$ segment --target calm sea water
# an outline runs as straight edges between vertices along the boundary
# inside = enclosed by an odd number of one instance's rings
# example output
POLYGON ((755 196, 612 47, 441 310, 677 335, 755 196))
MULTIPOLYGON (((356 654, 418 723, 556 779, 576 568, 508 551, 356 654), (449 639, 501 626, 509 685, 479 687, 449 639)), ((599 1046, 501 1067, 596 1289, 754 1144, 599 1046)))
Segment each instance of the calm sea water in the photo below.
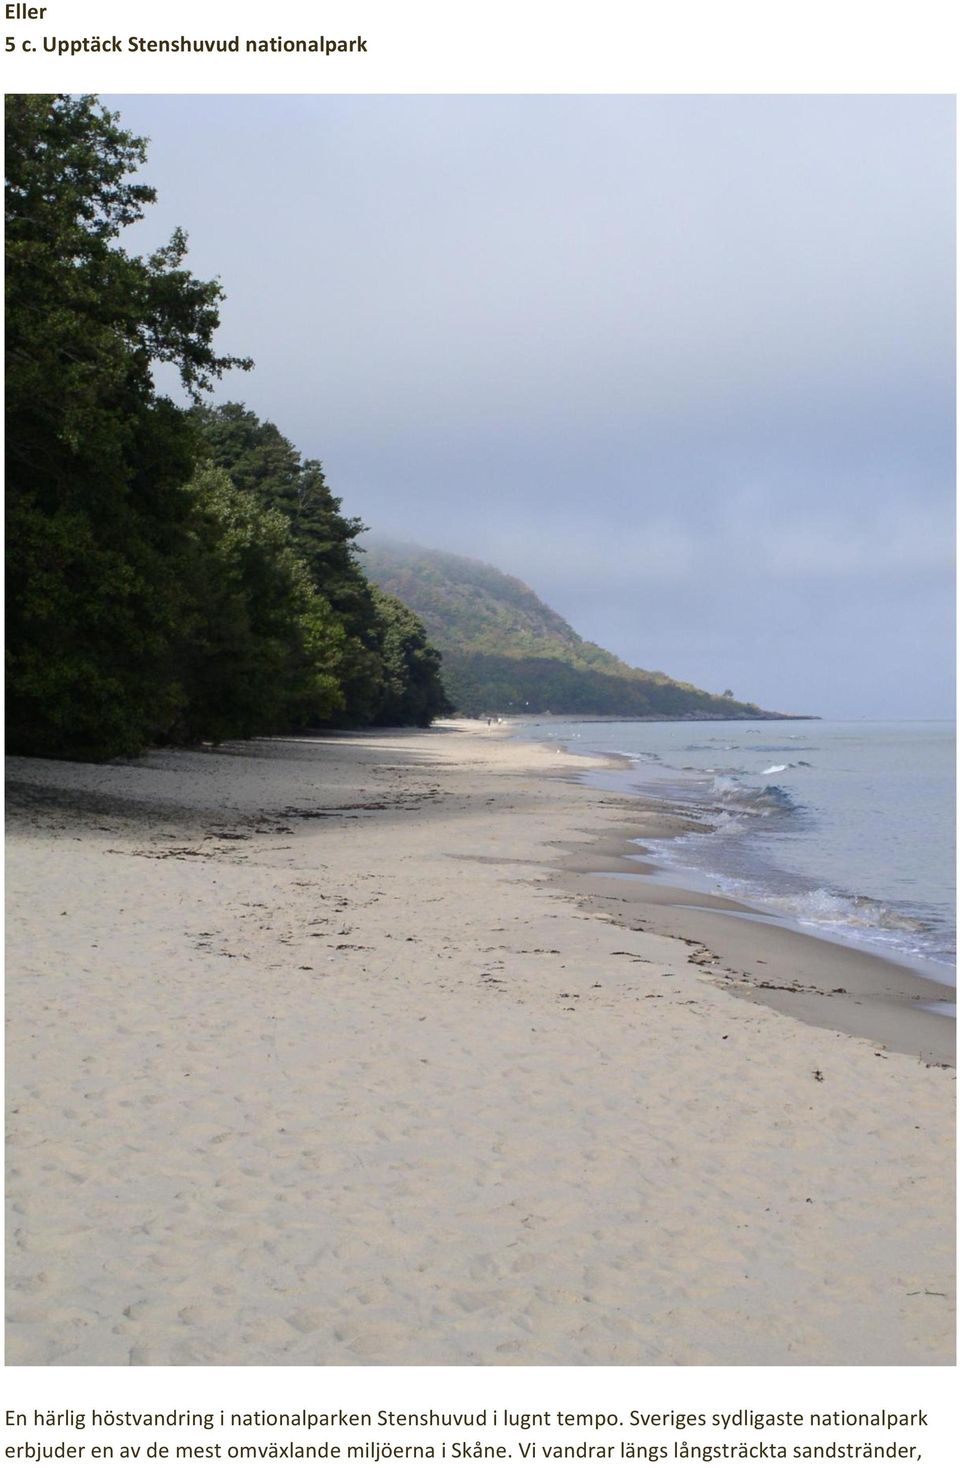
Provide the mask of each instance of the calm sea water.
POLYGON ((643 843, 659 863, 700 890, 720 890, 823 935, 877 949, 951 983, 955 975, 954 724, 943 722, 759 722, 686 723, 582 722, 545 716, 518 727, 520 737, 553 740, 578 752, 614 752, 630 758, 630 769, 592 772, 586 778, 593 786, 666 798, 699 821, 698 831, 670 840, 643 843))

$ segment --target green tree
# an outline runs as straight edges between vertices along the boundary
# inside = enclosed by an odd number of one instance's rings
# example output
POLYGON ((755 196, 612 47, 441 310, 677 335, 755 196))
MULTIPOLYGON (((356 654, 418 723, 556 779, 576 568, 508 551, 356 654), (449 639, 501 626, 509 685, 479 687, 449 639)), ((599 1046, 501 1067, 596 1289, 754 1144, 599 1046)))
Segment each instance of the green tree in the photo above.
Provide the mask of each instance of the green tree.
POLYGON ((383 683, 374 721, 381 725, 400 725, 415 724, 426 727, 435 718, 452 712, 441 678, 441 658, 436 649, 429 645, 423 625, 419 618, 397 598, 376 588, 374 593, 383 671, 383 683))
POLYGON ((176 666, 182 689, 182 712, 173 733, 180 740, 246 737, 265 731, 292 728, 318 716, 329 718, 344 702, 338 671, 346 640, 342 624, 314 587, 309 572, 293 546, 287 522, 279 511, 263 507, 253 495, 237 488, 223 470, 206 465, 188 487, 196 507, 180 590, 185 603, 180 644, 176 651, 176 666))
POLYGON ((141 218, 155 191, 131 177, 145 159, 145 142, 118 127, 118 118, 91 97, 15 95, 6 98, 8 737, 12 750, 96 758, 134 750, 175 725, 184 698, 172 657, 182 616, 176 569, 187 548, 193 502, 185 487, 196 455, 195 430, 186 415, 154 391, 152 368, 159 362, 175 364, 186 391, 195 397, 228 367, 250 364, 215 354, 212 344, 223 293, 217 281, 199 281, 184 267, 186 237, 177 230, 167 245, 145 258, 129 254, 116 242, 124 227, 141 218))
MULTIPOLYGON (((306 460, 273 423, 261 421, 255 413, 236 402, 214 407, 197 407, 193 415, 212 463, 226 470, 237 487, 255 495, 263 505, 281 511, 288 521, 295 544, 316 586, 342 621, 346 639, 339 662, 344 701, 340 716, 346 723, 367 724, 374 720, 384 680, 379 645, 379 626, 371 588, 357 560, 354 541, 364 528, 361 520, 342 515, 340 499, 332 494, 318 460, 306 460)), ((323 722, 325 717, 318 710, 315 722, 323 722)))
POLYGON ((376 601, 353 548, 362 524, 343 515, 317 461, 305 460, 276 427, 237 404, 205 409, 199 400, 227 368, 251 364, 213 351, 222 297, 219 281, 199 281, 185 268, 186 236, 178 229, 166 245, 146 257, 128 254, 118 240, 125 227, 141 219, 155 192, 136 178, 146 147, 92 97, 14 95, 7 98, 7 222, 8 742, 13 751, 97 759, 138 750, 151 740, 226 738, 318 722, 427 721, 443 704, 435 654, 410 612, 376 601), (173 364, 193 408, 188 413, 155 391, 153 372, 158 363, 173 364))
MULTIPOLYGON (((348 724, 427 724, 449 709, 440 674, 440 655, 428 644, 423 624, 399 599, 376 590, 367 579, 354 542, 365 527, 359 519, 342 515, 341 500, 332 494, 318 460, 305 459, 273 423, 263 421, 241 404, 233 402, 213 407, 199 406, 192 411, 211 462, 227 472, 235 486, 285 517, 294 544, 316 588, 342 623, 344 638, 339 650, 338 671, 343 697, 336 721, 348 724)), ((312 722, 329 722, 332 716, 318 707, 312 722)))

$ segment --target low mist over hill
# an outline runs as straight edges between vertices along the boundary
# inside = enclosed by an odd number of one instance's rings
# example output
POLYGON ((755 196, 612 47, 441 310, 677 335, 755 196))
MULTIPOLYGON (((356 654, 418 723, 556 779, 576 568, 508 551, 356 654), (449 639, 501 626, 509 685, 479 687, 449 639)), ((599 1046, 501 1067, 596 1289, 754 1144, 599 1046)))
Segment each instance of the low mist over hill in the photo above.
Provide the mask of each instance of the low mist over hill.
POLYGON ((713 695, 664 674, 633 668, 602 648, 581 638, 560 615, 543 603, 525 583, 477 560, 372 536, 364 541, 364 568, 371 581, 400 599, 421 617, 431 641, 443 654, 443 681, 452 704, 465 715, 536 713, 540 712, 654 718, 761 718, 782 717, 728 696, 713 695))

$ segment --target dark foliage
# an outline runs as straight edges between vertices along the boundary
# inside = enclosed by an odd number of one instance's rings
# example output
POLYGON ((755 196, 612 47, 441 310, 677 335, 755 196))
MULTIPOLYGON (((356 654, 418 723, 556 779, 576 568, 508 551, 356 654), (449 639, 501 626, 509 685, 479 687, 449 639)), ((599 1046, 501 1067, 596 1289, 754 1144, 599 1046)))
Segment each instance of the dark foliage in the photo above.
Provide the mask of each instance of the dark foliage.
POLYGON ((184 708, 172 734, 178 740, 248 737, 259 732, 296 727, 331 714, 345 702, 338 674, 346 635, 327 601, 319 594, 294 547, 283 515, 262 506, 254 496, 235 487, 224 470, 208 466, 198 472, 190 487, 195 508, 190 547, 181 584, 183 618, 176 662, 185 695, 184 708))
POLYGON ((251 365, 213 350, 222 294, 218 281, 199 281, 185 268, 186 238, 181 231, 147 258, 127 254, 117 239, 155 197, 152 188, 133 179, 146 147, 92 97, 13 95, 6 98, 8 746, 14 752, 97 759, 136 752, 152 741, 242 736, 316 722, 428 721, 445 706, 436 663, 417 620, 376 600, 352 550, 360 523, 343 517, 316 461, 304 461, 277 429, 236 404, 212 411, 199 398, 227 368, 251 365), (194 408, 187 412, 154 391, 153 367, 172 363, 194 408))
POLYGON ((196 408, 193 415, 210 461, 228 473, 235 487, 284 517, 293 543, 313 582, 341 623, 344 635, 337 665, 343 701, 335 715, 319 705, 310 716, 311 723, 379 724, 428 724, 448 709, 439 671, 440 655, 427 645, 423 624, 395 598, 377 595, 364 573, 353 543, 364 528, 359 519, 342 516, 340 500, 331 493, 318 460, 304 460, 273 423, 263 421, 239 403, 230 403, 213 408, 196 408))
POLYGON ((114 242, 122 227, 139 218, 153 191, 125 177, 144 158, 143 142, 118 128, 116 118, 91 98, 16 95, 7 97, 7 399, 8 736, 11 749, 94 758, 137 749, 174 720, 182 697, 171 656, 179 616, 173 568, 185 551, 191 507, 185 487, 194 459, 193 429, 184 414, 154 393, 150 366, 159 361, 175 363, 187 391, 198 392, 236 360, 215 355, 211 345, 221 293, 218 282, 199 282, 182 267, 186 241, 180 233, 148 259, 130 256, 114 242))
POLYGON ((405 605, 387 592, 376 590, 375 597, 380 654, 382 661, 382 690, 374 722, 381 725, 429 724, 435 717, 453 712, 453 707, 447 698, 440 672, 441 657, 437 650, 428 644, 422 621, 405 605))

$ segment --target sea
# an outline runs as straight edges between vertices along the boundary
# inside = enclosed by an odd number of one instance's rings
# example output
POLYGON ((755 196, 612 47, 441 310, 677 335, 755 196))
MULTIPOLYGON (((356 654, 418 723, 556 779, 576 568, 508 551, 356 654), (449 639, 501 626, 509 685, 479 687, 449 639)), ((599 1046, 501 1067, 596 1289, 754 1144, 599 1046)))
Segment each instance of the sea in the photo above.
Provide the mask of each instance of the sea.
POLYGON ((882 954, 945 984, 955 985, 955 724, 951 721, 738 721, 708 722, 583 721, 543 715, 514 726, 517 737, 547 741, 579 753, 617 754, 630 762, 622 769, 596 769, 576 777, 597 788, 664 800, 697 823, 693 831, 670 839, 642 841, 643 850, 666 877, 695 891, 719 892, 752 904, 788 925, 882 954))

